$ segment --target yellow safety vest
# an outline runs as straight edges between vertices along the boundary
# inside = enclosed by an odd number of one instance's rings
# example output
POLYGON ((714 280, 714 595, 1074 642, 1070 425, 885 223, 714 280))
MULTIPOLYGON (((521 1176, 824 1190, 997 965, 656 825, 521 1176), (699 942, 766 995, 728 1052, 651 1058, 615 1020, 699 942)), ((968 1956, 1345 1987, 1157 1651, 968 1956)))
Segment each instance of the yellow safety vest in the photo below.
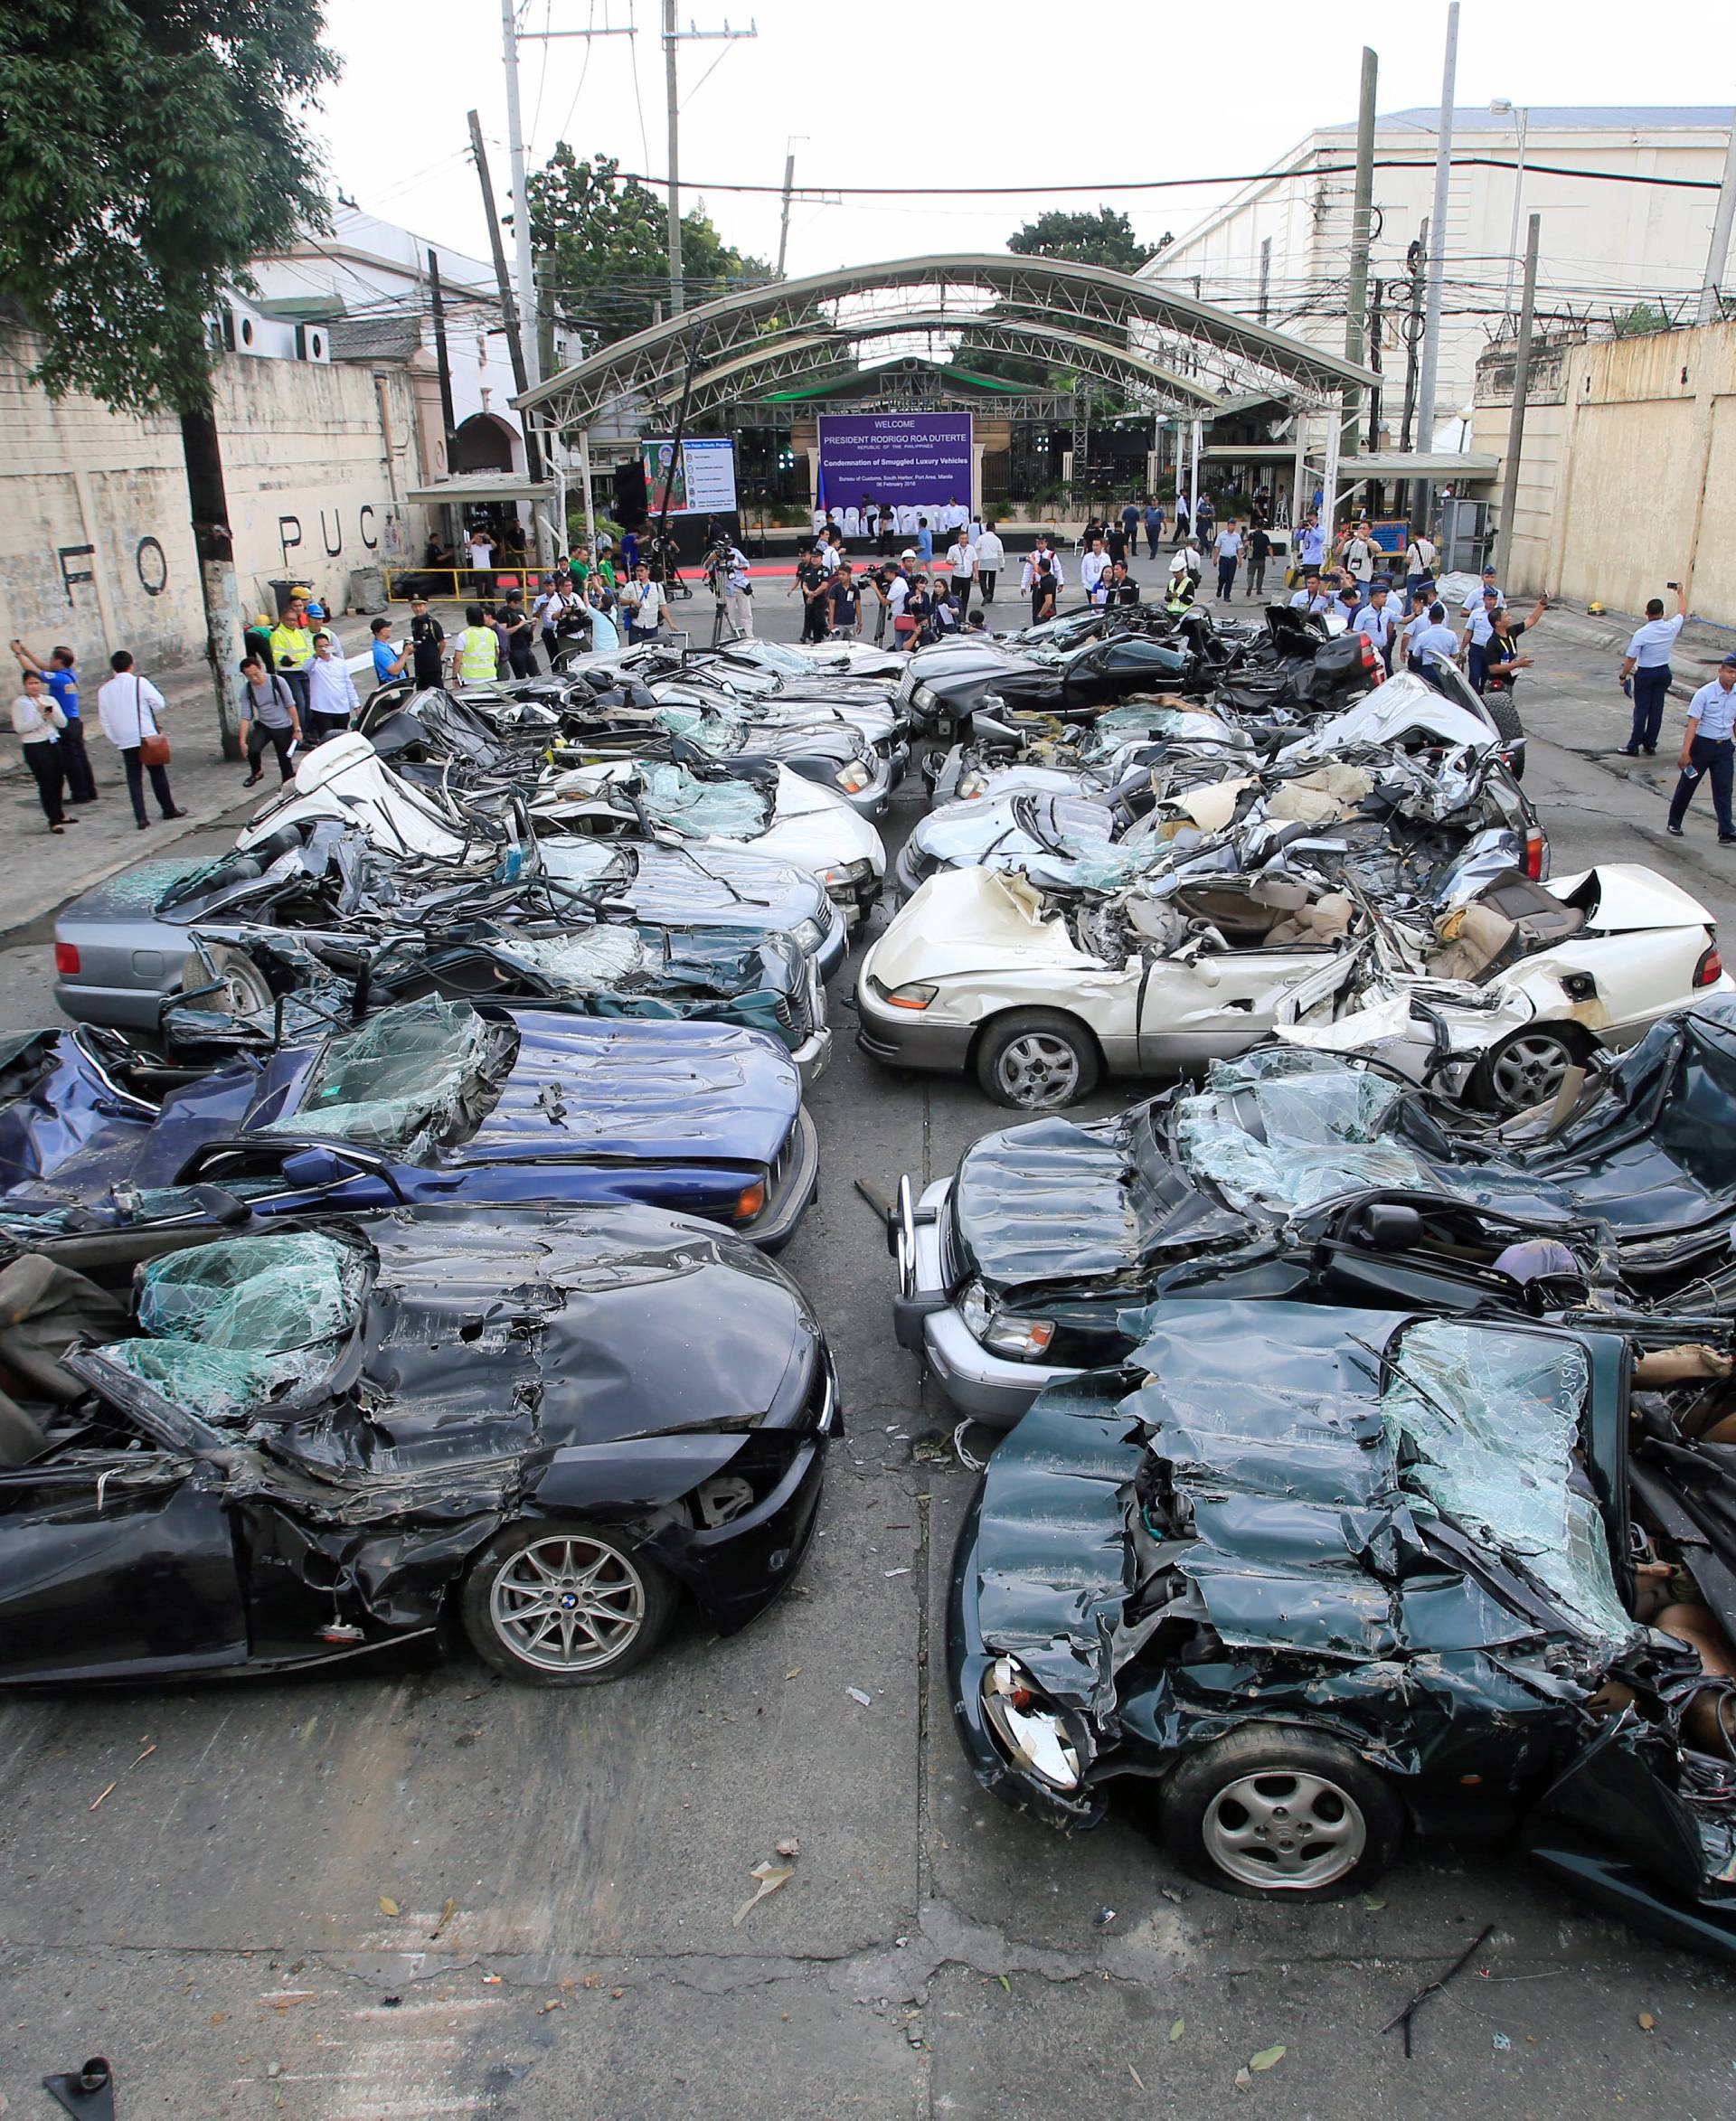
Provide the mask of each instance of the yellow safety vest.
POLYGON ((467 682, 485 682, 495 678, 498 671, 499 638, 491 627, 467 627, 459 637, 459 665, 461 677, 467 682))
POLYGON ((302 667, 311 659, 313 636, 310 631, 278 624, 270 633, 269 645, 275 665, 278 670, 302 667))

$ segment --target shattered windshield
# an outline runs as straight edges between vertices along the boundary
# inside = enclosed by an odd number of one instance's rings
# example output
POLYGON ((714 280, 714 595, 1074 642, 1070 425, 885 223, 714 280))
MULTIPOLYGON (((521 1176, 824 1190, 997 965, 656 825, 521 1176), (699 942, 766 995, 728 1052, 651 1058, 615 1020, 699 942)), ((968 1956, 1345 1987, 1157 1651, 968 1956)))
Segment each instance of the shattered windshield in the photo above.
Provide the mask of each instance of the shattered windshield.
POLYGON ((361 1145, 413 1151, 465 1138, 493 1106, 516 1051, 517 1034, 509 1025, 488 1022, 466 1004, 431 997, 387 1009, 361 1026, 329 1041, 293 1108, 259 1127, 257 1132, 332 1136, 361 1145))
POLYGON ((1389 1355, 1381 1403, 1387 1431, 1400 1457, 1401 1484, 1414 1499, 1438 1509, 1498 1557, 1514 1557, 1550 1591, 1589 1635, 1620 1641, 1635 1631, 1617 1589, 1604 1522, 1580 1459, 1580 1428, 1590 1385, 1589 1359, 1580 1343, 1561 1337, 1426 1320, 1410 1324, 1389 1355))
POLYGON ((147 1262, 139 1271, 137 1314, 141 1337, 100 1346, 95 1354, 203 1421, 246 1420, 326 1372, 360 1316, 370 1282, 371 1258, 364 1248, 311 1230, 239 1239, 177 1252, 147 1262))
POLYGON ((1383 1124, 1403 1091, 1400 1084, 1372 1070, 1349 1068, 1325 1057, 1297 1051, 1264 1050, 1211 1066, 1204 1091, 1177 1100, 1176 1141, 1180 1160, 1191 1174, 1212 1180, 1238 1208, 1293 1212, 1349 1191, 1373 1187, 1429 1187, 1435 1176, 1413 1150, 1382 1134, 1383 1124))
POLYGON ((764 832, 769 818, 767 800, 750 781, 735 779, 701 780, 678 764, 647 764, 644 769, 642 802, 652 820, 693 838, 717 836, 744 840, 764 832))

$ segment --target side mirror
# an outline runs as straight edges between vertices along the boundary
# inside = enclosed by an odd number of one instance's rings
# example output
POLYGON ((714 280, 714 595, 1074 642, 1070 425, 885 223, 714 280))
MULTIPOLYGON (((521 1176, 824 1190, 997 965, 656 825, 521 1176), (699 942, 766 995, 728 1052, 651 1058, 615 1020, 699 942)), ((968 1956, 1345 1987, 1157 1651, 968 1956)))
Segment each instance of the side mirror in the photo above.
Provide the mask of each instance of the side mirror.
POLYGON ((286 1157, 281 1167, 282 1178, 293 1190, 315 1190, 337 1184, 353 1174, 351 1168, 332 1150, 321 1147, 308 1147, 293 1152, 286 1157))
POLYGON ((1371 1250, 1390 1251, 1410 1249, 1420 1245, 1424 1234, 1423 1219, 1417 1209, 1399 1203, 1376 1202, 1367 1204, 1354 1215, 1346 1235, 1371 1250))

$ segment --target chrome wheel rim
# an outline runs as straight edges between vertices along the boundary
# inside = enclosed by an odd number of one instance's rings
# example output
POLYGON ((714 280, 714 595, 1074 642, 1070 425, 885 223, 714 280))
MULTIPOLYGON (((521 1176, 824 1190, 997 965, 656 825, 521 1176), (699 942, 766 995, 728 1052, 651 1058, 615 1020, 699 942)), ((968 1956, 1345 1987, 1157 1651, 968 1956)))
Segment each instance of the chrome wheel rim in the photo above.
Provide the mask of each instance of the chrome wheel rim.
POLYGON ((491 1616, 497 1636, 517 1658, 539 1669, 567 1673, 594 1670, 618 1659, 633 1644, 645 1622, 645 1583, 628 1558, 615 1548, 582 1535, 558 1534, 540 1540, 513 1554, 496 1572, 490 1597, 491 1616))
POLYGON ((1491 1064, 1491 1083, 1496 1097, 1506 1108, 1516 1110, 1548 1102, 1558 1093, 1571 1064, 1571 1055, 1559 1039, 1541 1033, 1523 1034, 1509 1041, 1491 1064))
POLYGON ((1365 1851, 1367 1836, 1364 1816, 1348 1793, 1328 1777, 1297 1770, 1275 1769, 1239 1778, 1220 1791, 1208 1809, 1202 1829, 1204 1845, 1213 1862, 1233 1880, 1266 1891, 1316 1890, 1340 1881, 1353 1871, 1365 1851))
POLYGON ((996 1080, 1011 1103, 1024 1108, 1042 1108, 1069 1103, 1077 1092, 1080 1078, 1079 1056, 1067 1041, 1052 1033, 1033 1032, 1014 1038, 1003 1050, 996 1063, 996 1080))

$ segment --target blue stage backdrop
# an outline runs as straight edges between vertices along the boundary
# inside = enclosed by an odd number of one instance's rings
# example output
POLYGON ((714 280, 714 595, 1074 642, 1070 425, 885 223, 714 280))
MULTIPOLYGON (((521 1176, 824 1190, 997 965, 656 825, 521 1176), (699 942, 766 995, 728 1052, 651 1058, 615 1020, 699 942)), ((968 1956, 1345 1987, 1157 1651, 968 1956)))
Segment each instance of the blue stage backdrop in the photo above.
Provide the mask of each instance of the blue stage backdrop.
POLYGON ((819 416, 819 506, 823 508, 860 506, 864 493, 880 504, 941 507, 952 497, 967 506, 971 503, 973 420, 969 413, 879 413, 819 416))

